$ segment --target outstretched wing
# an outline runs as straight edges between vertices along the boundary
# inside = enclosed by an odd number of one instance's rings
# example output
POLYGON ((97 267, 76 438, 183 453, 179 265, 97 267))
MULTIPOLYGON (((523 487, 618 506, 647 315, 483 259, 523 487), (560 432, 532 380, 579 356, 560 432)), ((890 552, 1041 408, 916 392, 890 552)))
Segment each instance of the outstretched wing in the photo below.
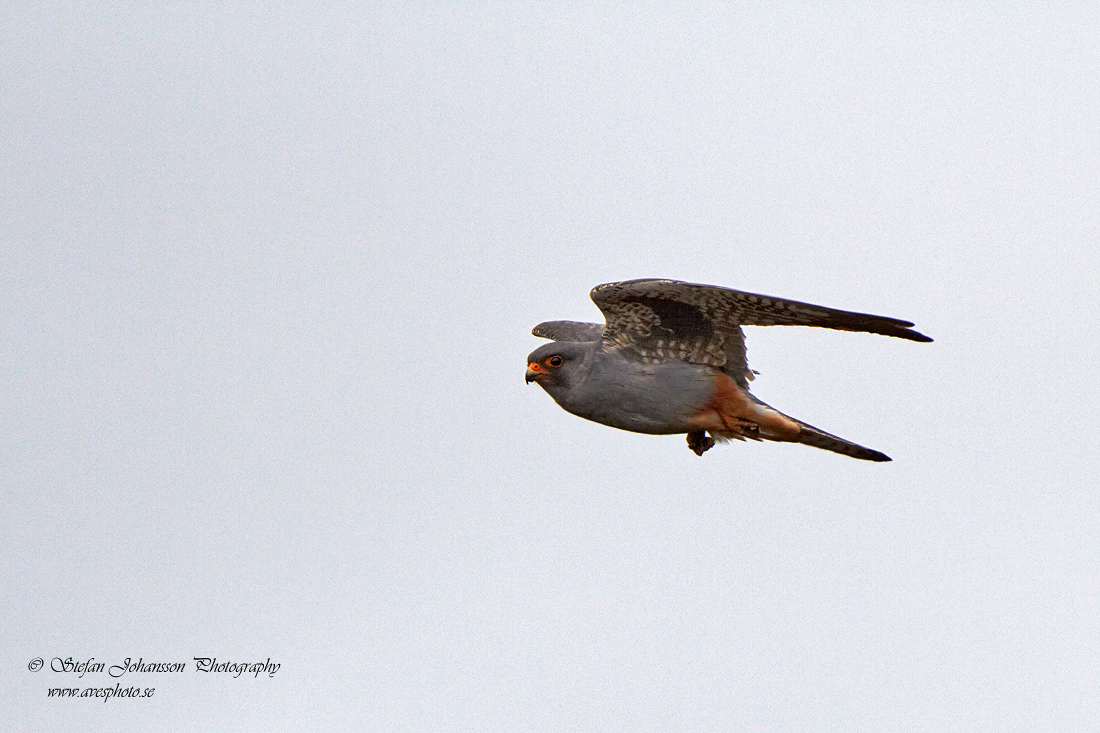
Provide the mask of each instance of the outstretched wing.
POLYGON ((600 324, 569 321, 549 321, 538 324, 532 331, 533 335, 555 341, 584 342, 600 341, 603 336, 604 326, 600 324))
POLYGON ((592 299, 605 315, 606 323, 603 336, 604 345, 621 347, 635 353, 644 363, 675 359, 716 367, 728 374, 744 387, 752 377, 747 365, 744 338, 739 318, 732 317, 705 298, 707 291, 720 289, 668 280, 634 280, 597 286, 591 292, 592 299))
POLYGON ((803 325, 874 333, 925 342, 931 339, 911 329, 912 323, 896 319, 845 311, 724 288, 670 280, 644 279, 599 285, 592 290, 591 297, 605 315, 604 342, 634 351, 645 361, 676 358, 717 367, 736 379, 749 378, 741 325, 803 325))

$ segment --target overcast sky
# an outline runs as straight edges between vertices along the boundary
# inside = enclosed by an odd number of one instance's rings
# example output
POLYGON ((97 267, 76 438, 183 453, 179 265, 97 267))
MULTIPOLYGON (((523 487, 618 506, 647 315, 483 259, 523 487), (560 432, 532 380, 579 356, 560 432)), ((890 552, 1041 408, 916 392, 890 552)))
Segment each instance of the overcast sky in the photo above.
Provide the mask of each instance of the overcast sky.
POLYGON ((13 730, 727 731, 1015 731, 1100 729, 1100 12, 1087 3, 991 10, 951 3, 686 5, 444 4, 293 6, 182 4, 156 8, 34 3, 0 9, 0 627, 0 718, 13 730), (733 443, 696 458, 680 436, 636 436, 571 417, 522 375, 538 321, 601 319, 587 292, 600 282, 641 277, 679 278, 911 320, 934 344, 816 329, 748 328, 755 394, 782 411, 893 457, 892 464, 867 463, 800 445, 733 443), (187 662, 185 673, 78 674, 50 671, 65 660, 187 662), (156 691, 143 699, 49 699, 49 687, 113 687, 116 682, 156 691), (275 674, 196 673, 193 658, 280 664, 275 674))

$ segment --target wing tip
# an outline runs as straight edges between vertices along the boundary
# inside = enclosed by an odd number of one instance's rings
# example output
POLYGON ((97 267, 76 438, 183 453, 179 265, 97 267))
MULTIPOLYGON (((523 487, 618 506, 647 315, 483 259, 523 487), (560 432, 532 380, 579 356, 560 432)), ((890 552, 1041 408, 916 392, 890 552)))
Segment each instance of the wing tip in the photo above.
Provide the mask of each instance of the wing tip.
POLYGON ((910 327, 906 327, 885 335, 892 335, 916 342, 925 343, 930 343, 935 340, 918 331, 914 330, 910 327))

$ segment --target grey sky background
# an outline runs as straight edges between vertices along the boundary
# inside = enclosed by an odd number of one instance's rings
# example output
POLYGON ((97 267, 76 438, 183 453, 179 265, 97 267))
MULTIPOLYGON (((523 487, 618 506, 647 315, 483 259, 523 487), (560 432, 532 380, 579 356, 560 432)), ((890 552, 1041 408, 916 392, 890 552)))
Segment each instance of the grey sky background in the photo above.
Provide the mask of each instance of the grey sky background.
POLYGON ((53 7, 1 9, 0 446, 0 717, 15 729, 542 731, 587 730, 1023 731, 1100 729, 1100 347, 1100 12, 1085 3, 1051 8, 863 4, 666 6, 513 5, 53 7), (522 375, 538 321, 600 318, 586 294, 595 283, 638 277, 674 277, 912 320, 935 344, 812 329, 748 329, 755 393, 784 412, 893 456, 893 464, 869 464, 801 446, 736 443, 695 458, 681 438, 620 433, 567 415, 522 375), (48 671, 52 657, 119 661, 188 661, 185 675, 72 676, 48 671), (47 700, 48 687, 106 685, 156 687, 153 699, 47 700), (192 672, 194 656, 281 663, 275 677, 255 679, 192 672))

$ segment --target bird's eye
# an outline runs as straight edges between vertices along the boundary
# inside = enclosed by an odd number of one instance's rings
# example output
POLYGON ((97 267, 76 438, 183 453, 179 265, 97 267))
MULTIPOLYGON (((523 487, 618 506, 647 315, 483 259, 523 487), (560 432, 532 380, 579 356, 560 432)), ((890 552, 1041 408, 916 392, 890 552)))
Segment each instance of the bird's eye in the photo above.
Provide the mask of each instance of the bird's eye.
POLYGON ((550 358, 548 362, 550 366, 555 367, 560 367, 563 362, 562 356, 556 355, 550 358))

